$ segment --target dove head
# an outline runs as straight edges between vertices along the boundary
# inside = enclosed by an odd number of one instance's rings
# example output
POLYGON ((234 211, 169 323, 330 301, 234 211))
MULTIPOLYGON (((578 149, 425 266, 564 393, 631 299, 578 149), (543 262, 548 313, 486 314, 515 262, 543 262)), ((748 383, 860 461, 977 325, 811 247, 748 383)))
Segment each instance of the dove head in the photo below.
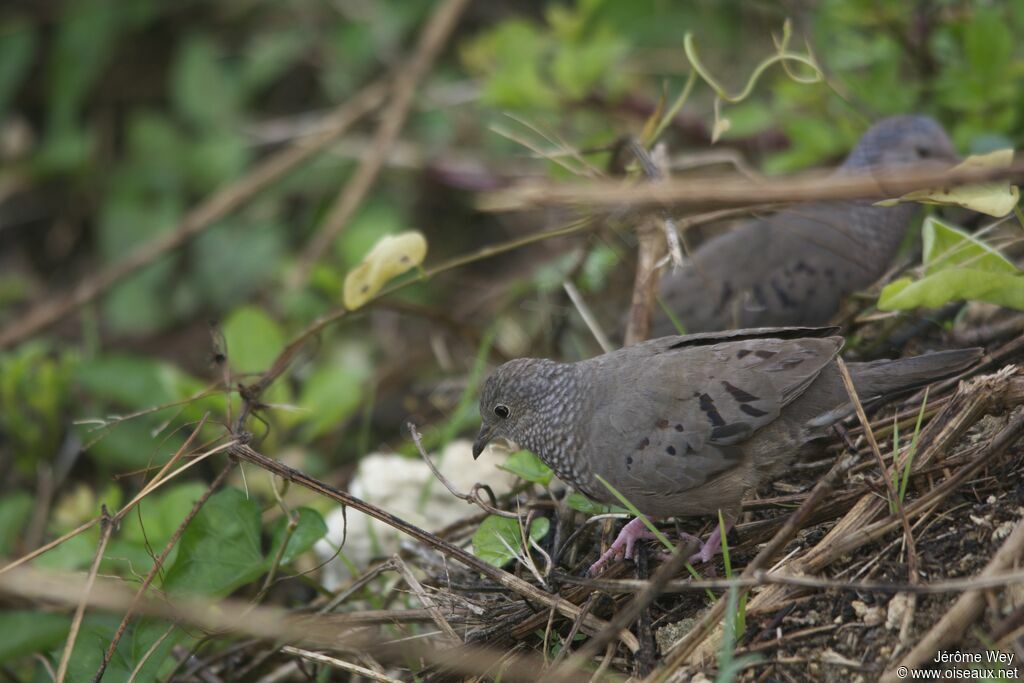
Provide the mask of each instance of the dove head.
POLYGON ((481 393, 479 408, 482 421, 481 427, 473 448, 473 457, 478 457, 490 441, 502 439, 531 450, 551 465, 564 460, 575 443, 582 398, 580 391, 578 373, 573 365, 548 360, 527 358, 510 361, 497 368, 487 380, 481 393))
POLYGON ((949 165, 959 160, 952 143, 943 127, 931 117, 920 115, 905 115, 886 118, 873 125, 860 139, 842 166, 845 170, 863 170, 867 168, 934 163, 949 165))

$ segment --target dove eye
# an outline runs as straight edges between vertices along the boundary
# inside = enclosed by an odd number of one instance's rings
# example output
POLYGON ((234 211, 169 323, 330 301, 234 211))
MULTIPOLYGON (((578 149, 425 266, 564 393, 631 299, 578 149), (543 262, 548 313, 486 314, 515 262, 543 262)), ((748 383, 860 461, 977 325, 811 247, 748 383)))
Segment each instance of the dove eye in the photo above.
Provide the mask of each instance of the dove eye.
POLYGON ((497 404, 494 408, 494 412, 499 418, 506 419, 510 416, 510 410, 507 405, 501 404, 497 404))

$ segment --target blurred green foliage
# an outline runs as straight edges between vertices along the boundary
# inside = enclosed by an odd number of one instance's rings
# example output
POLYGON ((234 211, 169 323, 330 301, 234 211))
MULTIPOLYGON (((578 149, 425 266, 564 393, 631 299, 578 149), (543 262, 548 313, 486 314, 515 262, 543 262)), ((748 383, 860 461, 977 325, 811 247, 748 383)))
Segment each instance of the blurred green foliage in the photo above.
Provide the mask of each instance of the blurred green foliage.
MULTIPOLYGON (((235 181, 267 152, 308 132, 308 124, 407 56, 415 32, 435 3, 428 0, 332 3, 320 0, 163 3, 156 0, 66 0, 52 3, 15 3, 0 9, 0 204, 20 192, 34 199, 42 217, 21 225, 18 213, 0 214, 0 259, 16 252, 0 271, 0 326, 15 320, 20 305, 61 289, 176 228, 198 202, 235 181)), ((773 66, 744 103, 722 107, 732 124, 719 145, 740 145, 766 173, 781 173, 837 160, 874 118, 911 111, 930 113, 945 123, 963 153, 1020 145, 1024 135, 1019 93, 1024 91, 1024 3, 821 1, 790 17, 791 5, 776 3, 578 0, 540 3, 476 3, 422 91, 405 133, 425 159, 467 149, 482 166, 500 170, 506 159, 525 157, 521 143, 491 130, 511 113, 534 128, 526 137, 561 139, 578 148, 605 146, 626 131, 638 131, 664 94, 670 102, 689 75, 681 37, 691 31, 699 41, 701 58, 731 92, 773 48, 771 33, 793 19, 792 50, 811 50, 829 82, 804 86, 773 66), (775 135, 787 144, 762 144, 759 134, 775 135)), ((110 478, 161 464, 183 444, 188 426, 209 415, 205 439, 218 433, 230 406, 222 394, 199 396, 222 377, 211 359, 207 320, 219 319, 236 382, 263 371, 302 326, 339 305, 344 274, 384 235, 416 227, 427 233, 432 260, 497 241, 465 208, 435 210, 436 183, 419 166, 387 173, 299 292, 280 285, 363 152, 327 154, 285 178, 184 247, 146 266, 61 329, 50 342, 35 341, 0 353, 0 461, 15 478, 0 498, 0 554, 17 554, 32 513, 36 472, 76 438, 85 448, 71 483, 61 487, 46 531, 52 538, 123 502, 135 484, 110 478)), ((362 454, 387 337, 375 337, 363 314, 323 334, 311 352, 261 398, 269 406, 250 427, 268 448, 295 446, 312 472, 362 454)), ((231 488, 213 496, 172 553, 161 586, 225 596, 265 573, 285 536, 283 520, 263 526, 257 501, 231 488)), ((541 338, 568 275, 587 294, 606 291, 622 258, 615 245, 606 243, 552 259, 500 293, 523 321, 520 338, 541 338)), ((142 575, 204 488, 184 481, 148 497, 112 540, 101 571, 126 576, 142 575)), ((55 662, 68 625, 65 616, 30 619, 22 612, 0 612, 0 629, 21 637, 0 649, 0 661, 35 666, 18 654, 44 649, 55 662)), ((707 146, 693 128, 711 130, 713 93, 700 83, 682 112, 691 125, 669 126, 665 138, 673 152, 707 146)), ((466 390, 440 433, 424 433, 427 444, 452 437, 476 420, 472 388, 485 367, 493 332, 472 343, 479 352, 466 390)), ((117 620, 88 617, 76 649, 71 678, 90 679, 117 620)), ((39 558, 38 566, 79 570, 89 565, 100 533, 96 527, 39 558)), ((156 621, 134 624, 110 670, 127 675, 167 625, 156 621)), ((445 314, 469 287, 440 280, 402 294, 403 301, 445 314)), ((282 561, 290 563, 324 533, 319 515, 303 508, 282 561)), ((520 544, 519 530, 494 517, 480 540, 502 564, 520 544)), ((177 630, 152 656, 140 681, 167 667, 169 647, 191 637, 177 630)), ((531 481, 544 483, 551 474, 522 454, 506 466, 531 481)), ((591 512, 600 509, 577 495, 569 504, 591 512)), ((586 343, 575 339, 565 346, 582 356, 586 343)), ((553 178, 569 173, 548 161, 553 178)))

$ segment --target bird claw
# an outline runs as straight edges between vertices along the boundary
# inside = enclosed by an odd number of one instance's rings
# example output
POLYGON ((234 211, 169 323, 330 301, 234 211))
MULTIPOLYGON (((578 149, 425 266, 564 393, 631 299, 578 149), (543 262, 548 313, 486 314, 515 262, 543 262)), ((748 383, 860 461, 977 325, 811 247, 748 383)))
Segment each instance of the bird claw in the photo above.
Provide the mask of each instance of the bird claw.
MULTIPOLYGON (((587 576, 594 576, 610 561, 620 554, 624 554, 624 559, 632 559, 636 544, 640 540, 654 539, 654 534, 648 529, 641 518, 637 517, 624 526, 611 546, 587 571, 587 576)), ((709 564, 721 550, 721 532, 716 528, 711 533, 706 541, 702 542, 700 538, 684 532, 680 534, 680 539, 691 541, 700 545, 700 549, 688 558, 689 564, 709 564)), ((733 526, 729 523, 726 530, 733 526)))
POLYGON ((625 559, 632 559, 636 544, 640 540, 649 539, 655 537, 647 528, 642 519, 638 517, 632 520, 624 526, 609 549, 594 563, 590 567, 587 572, 587 576, 595 576, 604 566, 608 562, 620 554, 624 554, 625 559))

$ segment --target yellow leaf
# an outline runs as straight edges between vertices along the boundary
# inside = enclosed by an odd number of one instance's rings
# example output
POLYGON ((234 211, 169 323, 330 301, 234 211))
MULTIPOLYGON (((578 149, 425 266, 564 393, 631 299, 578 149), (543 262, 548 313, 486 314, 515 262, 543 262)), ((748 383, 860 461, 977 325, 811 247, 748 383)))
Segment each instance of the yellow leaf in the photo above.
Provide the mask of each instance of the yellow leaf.
POLYGON ((350 310, 354 310, 362 306, 370 299, 377 294, 387 281, 421 264, 426 256, 427 243, 423 235, 416 231, 402 233, 383 237, 364 258, 362 262, 346 275, 343 290, 343 303, 350 310))
MULTIPOLYGON (((897 200, 886 200, 879 205, 891 205, 900 201, 914 201, 922 203, 941 205, 955 205, 996 217, 1001 217, 1010 213, 1018 203, 1020 197, 1019 188, 1004 181, 993 181, 978 184, 964 185, 947 189, 918 190, 904 195, 897 200)), ((1002 149, 987 154, 970 156, 952 170, 1008 167, 1013 161, 1014 149, 1002 149)))

